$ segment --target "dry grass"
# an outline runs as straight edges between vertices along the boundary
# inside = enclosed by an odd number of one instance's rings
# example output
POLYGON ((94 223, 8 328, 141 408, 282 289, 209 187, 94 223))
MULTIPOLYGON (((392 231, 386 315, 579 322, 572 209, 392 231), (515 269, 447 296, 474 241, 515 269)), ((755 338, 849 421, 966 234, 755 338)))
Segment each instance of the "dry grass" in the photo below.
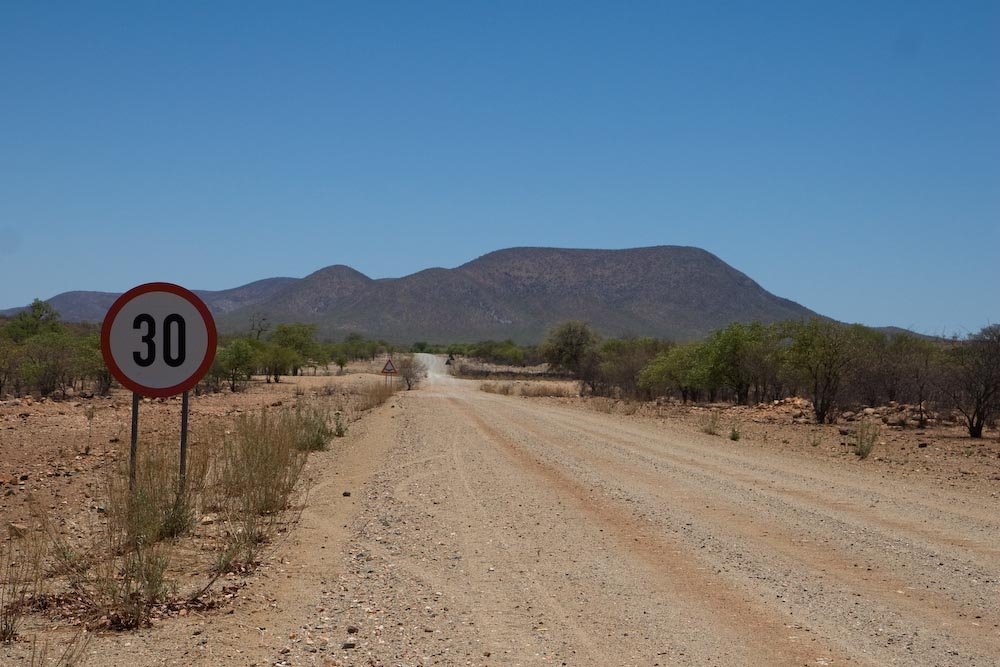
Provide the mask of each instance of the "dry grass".
POLYGON ((719 410, 713 409, 702 415, 699 420, 699 425, 702 432, 711 435, 719 435, 721 426, 721 414, 719 410))
MULTIPOLYGON (((296 446, 300 449, 306 451, 322 451, 327 449, 330 440, 334 435, 334 431, 330 428, 329 423, 331 417, 329 409, 314 405, 306 405, 301 403, 295 406, 294 427, 298 436, 296 446)), ((339 420, 339 411, 337 415, 339 420)))
POLYGON ((338 438, 347 436, 348 426, 344 417, 340 411, 334 412, 334 420, 335 424, 333 432, 333 435, 338 438))
POLYGON ((494 382, 483 382, 480 386, 480 390, 489 393, 504 395, 511 395, 513 392, 513 384, 509 382, 504 382, 500 383, 494 382))
POLYGON ((272 540, 282 516, 291 505, 309 452, 325 448, 333 433, 329 427, 326 408, 301 404, 291 409, 240 414, 230 431, 213 431, 197 445, 189 448, 188 468, 183 487, 179 478, 176 443, 139 445, 135 486, 130 490, 126 456, 113 468, 107 486, 106 523, 97 527, 89 544, 72 544, 50 530, 56 564, 54 571, 66 575, 71 592, 88 608, 94 618, 104 618, 111 629, 131 629, 147 624, 153 606, 177 598, 179 583, 170 567, 179 547, 176 540, 190 531, 204 513, 218 514, 219 538, 205 543, 215 547, 214 574, 195 597, 206 592, 221 572, 236 570, 246 572, 257 566, 262 548, 272 540))
POLYGON ((376 381, 367 385, 361 392, 358 401, 358 410, 363 411, 370 410, 383 404, 392 397, 395 391, 393 384, 387 384, 380 381, 376 381))
POLYGON ((189 448, 188 465, 183 485, 179 476, 177 447, 175 443, 141 443, 137 450, 135 486, 130 489, 127 456, 109 471, 105 509, 107 520, 92 531, 90 541, 71 543, 49 527, 55 573, 66 575, 70 590, 90 611, 95 618, 104 618, 108 627, 119 629, 135 628, 147 623, 152 606, 175 595, 177 587, 167 576, 173 552, 167 542, 189 533, 194 525, 207 485, 214 449, 210 444, 189 448))
POLYGON ((866 459, 872 452, 878 440, 880 432, 880 427, 873 420, 865 419, 858 423, 858 428, 853 432, 854 448, 855 454, 861 459, 866 459))
POLYGON ((517 395, 527 397, 565 397, 578 396, 577 392, 561 384, 534 382, 519 383, 505 382, 482 382, 479 390, 489 393, 504 395, 517 395))
POLYGON ((568 397, 577 396, 578 392, 562 384, 546 383, 527 383, 519 386, 520 391, 520 395, 530 397, 568 397))
POLYGON ((90 636, 84 628, 71 637, 58 656, 53 659, 49 654, 49 644, 43 643, 40 647, 37 640, 32 640, 30 660, 29 664, 33 667, 76 667, 83 664, 86 658, 85 652, 90 640, 90 636))
POLYGON ((22 620, 36 597, 41 593, 43 580, 43 570, 42 563, 44 559, 45 543, 34 531, 26 531, 22 534, 19 528, 10 528, 10 535, 0 547, 0 609, 0 642, 7 643, 13 642, 17 637, 22 620))
MULTIPOLYGON (((265 550, 272 547, 303 507, 306 494, 303 471, 310 452, 326 449, 334 438, 347 436, 348 423, 393 397, 394 388, 376 380, 366 385, 323 386, 312 400, 300 398, 293 407, 274 407, 203 425, 190 433, 187 473, 181 484, 177 439, 138 442, 135 485, 130 489, 126 446, 107 461, 105 485, 99 484, 88 523, 67 529, 65 522, 32 504, 32 515, 38 518, 42 530, 35 531, 37 545, 26 538, 32 532, 25 526, 16 525, 17 538, 0 543, 0 639, 15 639, 24 616, 59 604, 87 627, 122 631, 145 626, 168 605, 198 604, 225 572, 246 574, 260 565, 265 550)), ((32 664, 79 664, 87 633, 70 640, 49 638, 32 645, 32 664)), ((125 426, 120 424, 117 439, 126 440, 125 426)))
POLYGON ((266 410, 240 416, 231 432, 223 441, 217 464, 212 509, 223 517, 221 545, 214 568, 217 574, 237 570, 244 572, 256 569, 261 551, 274 535, 282 511, 289 507, 306 461, 307 455, 315 441, 315 414, 309 417, 300 409, 273 412, 266 410))

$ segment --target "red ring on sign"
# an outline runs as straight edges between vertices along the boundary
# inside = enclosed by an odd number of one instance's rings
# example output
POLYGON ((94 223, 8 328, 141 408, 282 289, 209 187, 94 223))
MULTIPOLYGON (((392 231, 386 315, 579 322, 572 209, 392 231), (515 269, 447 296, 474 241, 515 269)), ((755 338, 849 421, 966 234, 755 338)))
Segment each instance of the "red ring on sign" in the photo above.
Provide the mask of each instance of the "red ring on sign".
POLYGON ((117 298, 108 311, 102 323, 100 345, 103 358, 112 375, 126 388, 145 397, 164 398, 189 391, 201 380, 211 367, 216 354, 218 336, 213 316, 205 303, 195 294, 187 289, 175 284, 163 282, 151 282, 134 287, 117 298), (207 329, 208 339, 205 358, 200 365, 188 379, 171 387, 159 388, 146 387, 130 379, 120 368, 115 361, 110 348, 111 325, 123 307, 135 297, 152 292, 168 292, 183 298, 196 308, 202 317, 207 329))

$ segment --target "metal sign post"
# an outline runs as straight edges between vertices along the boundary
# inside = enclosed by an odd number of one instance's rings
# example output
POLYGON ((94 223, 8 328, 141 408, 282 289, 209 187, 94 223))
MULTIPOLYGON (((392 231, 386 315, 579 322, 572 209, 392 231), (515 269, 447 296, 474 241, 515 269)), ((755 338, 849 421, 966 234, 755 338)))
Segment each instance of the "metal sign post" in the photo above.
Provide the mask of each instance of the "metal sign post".
POLYGON ((179 495, 184 492, 186 475, 189 410, 189 392, 210 369, 216 353, 217 332, 213 317, 203 301, 188 289, 169 283, 148 283, 134 288, 119 297, 110 308, 102 324, 101 347, 105 363, 112 374, 121 384, 133 392, 129 471, 130 489, 135 488, 140 396, 164 398, 182 393, 179 477, 179 495))
POLYGON ((138 424, 140 397, 139 393, 133 392, 132 397, 131 427, 130 442, 129 477, 129 484, 130 490, 134 489, 136 474, 136 458, 138 435, 138 424))
POLYGON ((180 494, 184 492, 186 484, 187 450, 187 438, 189 414, 189 390, 182 393, 182 404, 180 434, 180 459, 179 482, 179 488, 180 494))

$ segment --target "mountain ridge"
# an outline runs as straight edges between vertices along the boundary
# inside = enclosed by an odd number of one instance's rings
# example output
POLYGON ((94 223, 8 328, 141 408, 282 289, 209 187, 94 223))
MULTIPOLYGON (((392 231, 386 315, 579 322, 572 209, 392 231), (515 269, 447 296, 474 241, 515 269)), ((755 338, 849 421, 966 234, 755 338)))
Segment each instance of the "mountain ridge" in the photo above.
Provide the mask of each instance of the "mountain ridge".
MULTIPOLYGON (((511 338, 519 342, 536 342, 552 324, 567 319, 584 319, 605 335, 651 335, 681 340, 697 339, 733 321, 775 321, 817 316, 811 309, 770 293, 746 275, 704 249, 688 246, 653 246, 614 250, 532 247, 514 247, 489 252, 454 268, 433 267, 397 278, 372 278, 347 265, 337 264, 319 269, 302 278, 269 278, 225 291, 198 291, 212 310, 222 332, 246 331, 251 319, 265 314, 272 323, 300 321, 316 324, 322 336, 337 339, 352 331, 400 342, 423 340, 445 342, 511 338)), ((67 320, 100 321, 117 294, 67 291, 48 300, 67 320)))

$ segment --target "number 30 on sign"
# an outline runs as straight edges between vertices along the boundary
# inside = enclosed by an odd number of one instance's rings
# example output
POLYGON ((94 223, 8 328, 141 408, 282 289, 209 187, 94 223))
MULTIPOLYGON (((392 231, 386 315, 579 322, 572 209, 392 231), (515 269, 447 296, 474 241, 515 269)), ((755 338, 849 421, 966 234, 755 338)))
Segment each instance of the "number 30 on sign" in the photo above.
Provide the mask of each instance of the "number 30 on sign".
POLYGON ((204 302, 188 289, 169 283, 155 282, 135 287, 118 298, 107 313, 101 331, 102 354, 110 371, 122 385, 140 395, 150 397, 167 397, 185 392, 194 387, 211 367, 216 351, 217 333, 213 317, 204 302))

